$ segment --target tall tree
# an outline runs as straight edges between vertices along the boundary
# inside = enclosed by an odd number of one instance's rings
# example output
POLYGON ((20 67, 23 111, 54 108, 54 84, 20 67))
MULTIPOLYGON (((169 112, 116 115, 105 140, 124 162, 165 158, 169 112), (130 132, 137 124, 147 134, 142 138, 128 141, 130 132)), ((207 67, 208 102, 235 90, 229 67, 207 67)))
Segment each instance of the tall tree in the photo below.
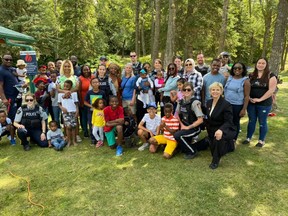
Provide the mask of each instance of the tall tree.
POLYGON ((168 26, 166 42, 166 48, 164 60, 164 67, 166 67, 172 60, 174 53, 174 49, 175 31, 175 4, 174 0, 169 0, 169 9, 168 22, 168 26))
POLYGON ((138 56, 140 56, 140 20, 139 22, 140 10, 141 0, 136 0, 135 2, 136 4, 135 9, 136 7, 135 18, 135 50, 138 56))
POLYGON ((155 0, 155 24, 154 31, 153 44, 153 48, 151 52, 152 54, 151 58, 153 63, 155 59, 158 58, 159 52, 159 47, 160 29, 160 21, 161 15, 160 10, 161 12, 160 4, 160 0, 155 0))
POLYGON ((228 18, 228 14, 229 0, 224 0, 223 6, 222 19, 221 27, 220 32, 219 46, 218 53, 222 52, 225 48, 225 43, 227 31, 228 18))
POLYGON ((95 33, 96 21, 95 7, 90 6, 94 4, 92 0, 62 0, 60 5, 63 12, 61 18, 61 26, 63 30, 61 33, 61 38, 62 38, 60 50, 62 56, 67 58, 71 55, 75 55, 81 60, 86 60, 92 57, 95 57, 95 50, 91 47, 95 47, 94 37, 95 33))
POLYGON ((284 48, 285 33, 287 28, 288 18, 288 1, 286 0, 279 0, 278 9, 278 13, 275 26, 273 41, 272 46, 272 50, 270 58, 270 69, 273 73, 278 74, 281 60, 281 55, 284 48))

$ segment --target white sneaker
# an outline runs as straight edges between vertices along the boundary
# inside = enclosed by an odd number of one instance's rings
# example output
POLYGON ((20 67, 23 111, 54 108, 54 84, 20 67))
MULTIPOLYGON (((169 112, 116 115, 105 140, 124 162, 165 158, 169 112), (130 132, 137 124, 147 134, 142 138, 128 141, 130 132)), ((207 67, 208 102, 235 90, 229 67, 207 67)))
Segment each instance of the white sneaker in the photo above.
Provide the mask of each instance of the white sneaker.
POLYGON ((76 142, 80 143, 81 141, 82 143, 82 140, 80 136, 78 135, 76 135, 76 142))
POLYGON ((140 151, 143 151, 149 147, 149 143, 145 143, 137 149, 140 151))

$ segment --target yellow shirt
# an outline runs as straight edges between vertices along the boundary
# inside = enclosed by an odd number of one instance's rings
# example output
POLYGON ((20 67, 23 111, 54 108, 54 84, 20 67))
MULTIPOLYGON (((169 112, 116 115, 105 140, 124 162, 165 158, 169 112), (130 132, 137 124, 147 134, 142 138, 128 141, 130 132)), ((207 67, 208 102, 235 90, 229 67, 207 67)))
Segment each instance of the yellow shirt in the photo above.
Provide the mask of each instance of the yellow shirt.
POLYGON ((92 122, 91 122, 93 126, 100 127, 104 127, 105 125, 104 113, 103 110, 94 109, 92 115, 92 122))

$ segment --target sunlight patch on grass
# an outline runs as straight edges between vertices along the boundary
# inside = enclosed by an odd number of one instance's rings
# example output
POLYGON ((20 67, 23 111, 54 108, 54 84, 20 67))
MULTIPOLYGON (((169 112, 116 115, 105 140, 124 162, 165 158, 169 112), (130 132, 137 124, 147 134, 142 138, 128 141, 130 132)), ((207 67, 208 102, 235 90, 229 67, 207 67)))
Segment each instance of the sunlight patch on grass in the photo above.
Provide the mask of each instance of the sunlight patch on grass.
POLYGON ((250 160, 246 160, 246 164, 249 166, 254 166, 256 164, 254 162, 250 160))
POLYGON ((259 205, 257 205, 254 210, 251 214, 253 216, 268 216, 273 215, 273 211, 272 213, 271 210, 270 211, 269 206, 261 204, 259 205))
POLYGON ((233 188, 229 186, 228 187, 221 190, 222 193, 229 197, 234 198, 237 194, 233 188))
POLYGON ((6 162, 7 160, 8 162, 9 157, 5 157, 5 158, 0 159, 0 165, 6 162))
POLYGON ((133 163, 136 159, 137 161, 137 158, 131 158, 130 160, 124 163, 120 164, 116 164, 116 167, 120 169, 125 169, 129 167, 133 167, 133 163))
POLYGON ((57 190, 52 194, 52 195, 56 197, 62 197, 66 196, 68 192, 66 192, 68 191, 62 188, 61 188, 57 190))
POLYGON ((13 178, 9 176, 2 176, 0 179, 0 188, 5 189, 14 188, 18 186, 19 184, 19 180, 15 178, 13 178))

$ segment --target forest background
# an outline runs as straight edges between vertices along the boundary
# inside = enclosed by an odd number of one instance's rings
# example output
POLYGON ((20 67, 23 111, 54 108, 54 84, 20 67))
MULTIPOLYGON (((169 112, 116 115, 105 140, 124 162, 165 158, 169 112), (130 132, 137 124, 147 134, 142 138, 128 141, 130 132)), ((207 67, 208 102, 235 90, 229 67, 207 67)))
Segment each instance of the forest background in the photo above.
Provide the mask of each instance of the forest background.
MULTIPOLYGON (((164 61, 164 65, 172 61, 173 55, 180 55, 185 59, 189 57, 196 58, 197 53, 202 53, 210 58, 217 57, 221 51, 228 51, 234 61, 241 61, 247 64, 253 64, 260 56, 266 56, 270 61, 271 70, 276 73, 284 69, 288 51, 288 0, 151 0, 0 0, 0 22, 2 26, 34 37, 37 41, 33 46, 39 55, 39 62, 43 63, 60 58, 64 59, 76 54, 81 64, 89 62, 92 66, 96 64, 100 55, 114 54, 123 57, 129 55, 130 50, 135 50, 139 56, 146 56, 151 54, 151 59, 160 58, 164 61)), ((0 53, 11 52, 13 56, 18 56, 21 48, 15 47, 8 47, 2 44, 0 48, 0 53)))

